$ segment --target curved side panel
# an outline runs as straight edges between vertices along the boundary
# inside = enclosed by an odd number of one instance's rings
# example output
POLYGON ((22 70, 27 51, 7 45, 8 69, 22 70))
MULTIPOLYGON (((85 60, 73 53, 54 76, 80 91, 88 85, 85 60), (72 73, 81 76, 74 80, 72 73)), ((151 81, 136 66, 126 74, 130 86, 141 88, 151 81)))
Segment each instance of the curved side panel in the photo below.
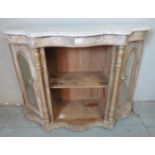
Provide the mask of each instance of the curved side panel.
POLYGON ((17 75, 21 90, 22 95, 24 100, 24 105, 27 116, 29 117, 30 113, 31 113, 40 119, 42 119, 42 108, 40 102, 40 96, 37 95, 39 95, 38 90, 37 78, 36 73, 30 52, 27 46, 21 45, 10 45, 11 51, 12 56, 14 61, 14 65, 16 70, 17 75), (30 112, 27 112, 28 111, 30 112))
POLYGON ((141 50, 141 45, 143 45, 139 42, 134 42, 127 46, 126 52, 124 57, 123 60, 123 64, 122 71, 119 83, 119 91, 117 97, 117 113, 116 111, 117 118, 122 117, 129 115, 132 111, 133 103, 133 96, 135 88, 136 80, 137 80, 137 76, 139 68, 141 56, 142 51, 141 50))

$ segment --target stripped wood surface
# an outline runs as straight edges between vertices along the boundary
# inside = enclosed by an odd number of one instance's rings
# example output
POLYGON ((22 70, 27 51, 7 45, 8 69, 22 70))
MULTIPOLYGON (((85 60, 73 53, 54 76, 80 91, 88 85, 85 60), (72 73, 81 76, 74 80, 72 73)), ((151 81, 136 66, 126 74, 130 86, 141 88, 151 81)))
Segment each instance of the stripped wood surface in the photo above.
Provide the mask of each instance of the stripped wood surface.
POLYGON ((52 74, 52 75, 50 79, 50 87, 53 88, 93 88, 108 87, 108 78, 101 72, 73 72, 71 73, 58 73, 52 74))
POLYGON ((117 119, 127 116, 131 113, 132 107, 133 93, 135 89, 136 81, 142 53, 142 46, 146 35, 146 31, 133 31, 133 33, 126 35, 115 35, 111 34, 109 35, 103 34, 98 36, 84 37, 71 37, 51 36, 35 38, 19 35, 8 35, 8 41, 9 41, 16 70, 24 100, 24 106, 28 118, 41 124, 44 129, 49 130, 59 127, 64 127, 76 130, 81 130, 91 126, 101 126, 107 128, 113 128, 117 119), (18 54, 22 54, 28 61, 32 75, 32 86, 33 86, 37 102, 38 110, 29 102, 17 56, 18 54), (134 49, 135 54, 135 58, 128 88, 128 98, 123 103, 119 103, 118 98, 123 95, 120 91, 121 80, 123 80, 123 73, 126 68, 126 63, 128 60, 128 54, 129 56, 134 49), (130 44, 130 48, 126 48, 129 46, 130 44))
POLYGON ((91 119, 89 120, 95 119, 95 120, 99 119, 99 120, 104 118, 104 109, 105 107, 103 102, 101 101, 103 100, 92 100, 88 99, 86 100, 81 100, 66 102, 61 102, 55 103, 53 107, 54 107, 54 112, 55 120, 58 121, 62 121, 60 120, 66 121, 77 120, 81 121, 84 120, 88 119, 87 120, 91 119))

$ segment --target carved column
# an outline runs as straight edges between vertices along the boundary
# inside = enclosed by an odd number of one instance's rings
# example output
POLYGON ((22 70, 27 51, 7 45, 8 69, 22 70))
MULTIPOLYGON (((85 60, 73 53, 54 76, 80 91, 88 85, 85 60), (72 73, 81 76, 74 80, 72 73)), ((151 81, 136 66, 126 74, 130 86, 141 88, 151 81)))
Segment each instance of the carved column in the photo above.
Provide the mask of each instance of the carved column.
POLYGON ((47 103, 46 99, 45 90, 43 76, 43 67, 41 61, 41 57, 40 50, 36 49, 35 48, 34 53, 36 64, 37 76, 38 82, 40 89, 40 96, 42 104, 43 118, 46 124, 47 123, 48 123, 50 119, 49 116, 47 108, 47 103))
POLYGON ((113 121, 114 119, 115 111, 116 101, 119 84, 119 81, 121 69, 123 56, 125 47, 124 46, 120 46, 118 52, 118 54, 116 66, 115 76, 114 83, 112 98, 110 109, 109 114, 109 121, 113 121))

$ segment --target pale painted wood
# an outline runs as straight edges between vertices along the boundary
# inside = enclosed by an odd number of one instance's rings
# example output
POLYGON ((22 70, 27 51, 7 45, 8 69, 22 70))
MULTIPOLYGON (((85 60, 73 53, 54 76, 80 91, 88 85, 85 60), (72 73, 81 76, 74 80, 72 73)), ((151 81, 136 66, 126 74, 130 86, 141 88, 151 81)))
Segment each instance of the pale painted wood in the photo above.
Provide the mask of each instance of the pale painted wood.
MULTIPOLYGON (((96 27, 92 27, 68 29, 68 26, 65 30, 62 28, 48 28, 44 30, 38 29, 31 29, 15 31, 11 31, 7 32, 7 36, 11 49, 14 62, 22 92, 24 100, 25 110, 28 118, 32 120, 40 123, 45 130, 50 130, 59 127, 63 127, 70 128, 76 130, 81 130, 93 126, 101 126, 107 128, 113 128, 116 122, 119 118, 128 116, 132 111, 132 105, 133 95, 134 91, 140 63, 142 52, 142 46, 148 30, 147 28, 110 28, 106 28, 102 26, 96 27), (112 52, 111 61, 111 66, 106 70, 106 74, 109 79, 106 83, 106 87, 98 83, 103 81, 97 76, 93 76, 93 78, 87 76, 87 78, 83 77, 88 81, 84 85, 87 87, 93 87, 93 86, 102 87, 98 89, 103 89, 102 94, 95 95, 102 97, 100 102, 94 102, 92 99, 90 106, 95 106, 99 103, 106 101, 104 109, 105 109, 104 116, 100 115, 97 113, 93 113, 97 118, 102 118, 93 122, 85 120, 82 125, 74 124, 77 122, 60 122, 55 120, 54 113, 54 101, 55 96, 51 92, 50 87, 53 87, 50 83, 49 73, 48 75, 49 69, 47 64, 46 53, 46 47, 69 47, 78 48, 84 52, 86 51, 89 53, 89 48, 85 49, 80 47, 104 46, 108 45, 113 46, 108 52, 112 52), (38 109, 36 109, 29 103, 28 98, 26 93, 20 68, 17 57, 18 53, 22 54, 26 59, 29 63, 33 79, 32 84, 34 88, 37 101, 38 109), (134 51, 135 53, 135 59, 130 80, 128 98, 130 99, 123 102, 125 103, 118 103, 117 97, 121 95, 120 92, 120 81, 124 79, 123 75, 129 55, 134 51), (93 85, 89 80, 93 80, 93 85)), ((69 76, 73 81, 69 81, 70 88, 75 87, 79 84, 80 88, 83 87, 83 83, 75 82, 82 77, 73 80, 72 76, 69 76)), ((57 84, 54 88, 67 88, 65 79, 63 87, 57 84)), ((76 107, 82 110, 83 103, 84 101, 78 101, 81 103, 80 108, 77 104, 76 107)), ((70 101, 72 104, 67 106, 71 109, 75 107, 71 105, 75 102, 70 101)), ((78 93, 77 98, 82 94, 82 93, 78 93)), ((72 115, 76 114, 71 112, 75 110, 74 109, 70 112, 72 115)), ((94 111, 90 110, 88 114, 90 114, 94 111)), ((94 88, 93 93, 98 91, 94 88)), ((73 91, 73 97, 75 93, 76 95, 76 91, 73 91)), ((86 116, 83 112, 81 116, 86 116)), ((85 77, 85 73, 81 75, 85 77)), ((61 77, 59 81, 63 80, 61 77)), ((69 110, 66 108, 65 112, 69 110)), ((107 60, 109 55, 104 55, 107 56, 107 60)), ((58 114, 62 117, 61 113, 58 114)), ((77 115, 73 116, 77 118, 77 115)), ((64 94, 64 96, 68 94, 64 94)), ((90 119, 91 115, 89 115, 90 119)))
POLYGON ((43 65, 41 61, 41 53, 42 51, 36 49, 32 52, 34 52, 34 56, 36 61, 36 69, 38 77, 37 79, 38 81, 40 93, 41 102, 42 102, 43 118, 45 119, 45 123, 48 123, 50 120, 48 111, 47 107, 48 109, 47 103, 47 99, 45 93, 46 93, 45 88, 43 77, 43 65))
POLYGON ((108 121, 109 116, 109 112, 111 103, 111 97, 113 90, 113 86, 115 73, 116 59, 117 54, 116 51, 116 47, 114 47, 112 51, 112 59, 110 73, 109 83, 108 86, 109 84, 108 90, 108 94, 106 106, 105 115, 105 120, 103 121, 108 121))
POLYGON ((132 31, 134 32, 128 35, 120 34, 121 35, 109 34, 103 34, 92 36, 75 37, 61 36, 51 36, 43 37, 45 36, 39 37, 34 37, 34 38, 26 36, 20 35, 8 35, 8 41, 13 44, 24 44, 34 48, 46 47, 49 46, 68 47, 86 47, 104 45, 125 45, 129 42, 135 41, 139 41, 144 40, 144 39, 146 35, 147 31, 132 31))
POLYGON ((106 25, 108 26, 102 25, 92 25, 78 26, 72 25, 74 26, 66 26, 60 27, 62 26, 57 26, 45 28, 27 28, 19 30, 6 31, 5 33, 6 33, 8 37, 8 41, 11 43, 26 44, 32 47, 38 48, 41 47, 51 46, 74 47, 86 47, 100 45, 124 45, 128 43, 133 41, 144 40, 146 34, 149 29, 148 27, 143 27, 141 26, 137 27, 133 25, 134 26, 114 26, 106 25))
POLYGON ((20 54, 25 57, 25 58, 28 62, 30 67, 32 77, 34 82, 36 81, 36 77, 37 77, 35 73, 34 62, 33 64, 32 58, 33 58, 30 53, 31 49, 26 46, 24 46, 10 45, 10 47, 12 55, 14 61, 15 67, 17 73, 17 77, 18 77, 21 89, 22 95, 23 93, 24 103, 26 104, 24 104, 26 108, 31 109, 31 111, 32 111, 39 116, 42 116, 42 108, 40 100, 40 97, 38 97, 38 91, 37 87, 33 87, 35 91, 36 98, 38 103, 38 106, 39 110, 38 110, 29 103, 29 100, 27 96, 26 90, 25 88, 23 79, 19 63, 18 59, 18 55, 20 54))
POLYGON ((52 106, 53 104, 53 100, 51 99, 52 95, 50 93, 49 79, 48 74, 47 67, 46 63, 47 65, 46 59, 45 52, 44 48, 41 48, 40 50, 41 58, 41 62, 43 66, 43 78, 45 90, 46 102, 47 110, 49 117, 50 120, 53 121, 54 121, 53 112, 52 106))
POLYGON ((112 99, 110 107, 109 116, 108 120, 110 121, 114 121, 115 118, 114 117, 116 108, 115 104, 116 106, 116 99, 118 90, 119 82, 120 75, 122 64, 123 55, 125 51, 125 47, 124 46, 120 46, 118 52, 117 56, 118 54, 118 56, 116 64, 116 68, 114 82, 112 97, 112 99))

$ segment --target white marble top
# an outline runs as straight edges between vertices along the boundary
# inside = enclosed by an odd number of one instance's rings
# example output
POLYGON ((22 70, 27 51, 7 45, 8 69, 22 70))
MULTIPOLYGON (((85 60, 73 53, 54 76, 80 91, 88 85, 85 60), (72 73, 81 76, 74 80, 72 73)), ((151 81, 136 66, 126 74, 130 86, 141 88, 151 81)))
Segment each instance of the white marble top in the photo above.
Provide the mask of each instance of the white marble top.
POLYGON ((24 28, 20 28, 11 30, 7 30, 6 29, 5 34, 14 35, 24 35, 30 37, 37 37, 54 36, 65 36, 76 37, 101 35, 105 34, 124 35, 128 35, 136 31, 145 31, 150 30, 150 28, 146 26, 141 26, 129 25, 131 26, 125 25, 117 25, 115 24, 114 26, 110 25, 110 26, 100 24, 102 25, 84 25, 80 26, 74 25, 65 25, 59 26, 61 25, 56 26, 46 27, 38 27, 24 28))

